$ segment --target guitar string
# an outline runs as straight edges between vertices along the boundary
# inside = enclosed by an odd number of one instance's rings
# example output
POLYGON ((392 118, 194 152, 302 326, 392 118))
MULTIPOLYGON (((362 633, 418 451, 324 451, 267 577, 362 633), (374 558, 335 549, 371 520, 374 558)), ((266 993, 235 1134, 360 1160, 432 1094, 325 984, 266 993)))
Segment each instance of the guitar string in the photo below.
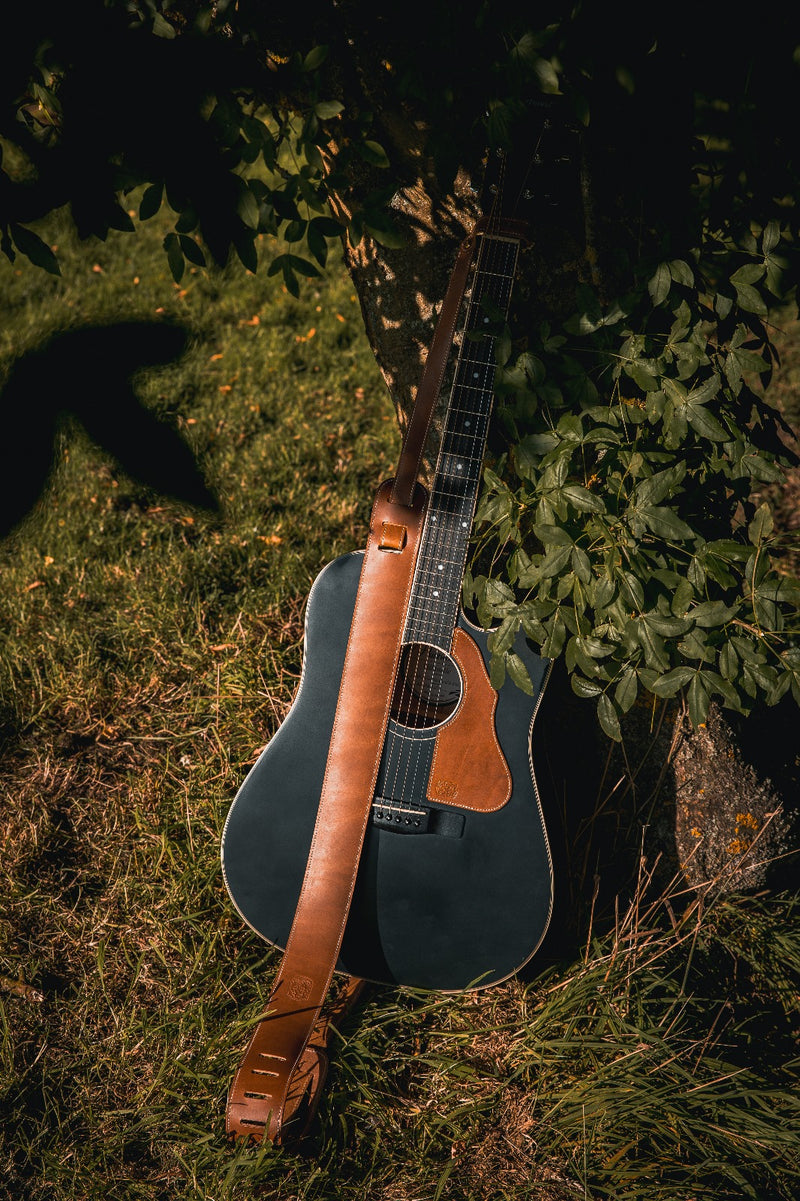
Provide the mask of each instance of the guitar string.
MULTIPOLYGON (((444 700, 443 693, 444 674, 449 662, 444 656, 452 651, 452 633, 448 641, 448 646, 444 645, 445 635, 450 633, 450 627, 455 628, 455 621, 443 622, 443 618, 449 611, 449 606, 437 607, 429 618, 425 611, 428 606, 423 606, 423 616, 427 619, 420 624, 420 606, 417 605, 408 623, 417 639, 437 645, 443 653, 440 659, 441 664, 438 681, 435 668, 433 678, 429 683, 430 705, 423 703, 420 725, 425 726, 425 717, 434 718, 439 707, 444 700), (436 631, 437 618, 444 628, 436 631)), ((433 551, 432 563, 440 558, 444 561, 449 558, 443 552, 443 544, 452 539, 450 531, 451 522, 446 520, 454 514, 461 515, 467 511, 461 502, 470 500, 468 491, 463 497, 454 495, 450 498, 444 491, 444 505, 438 507, 436 513, 431 515, 432 519, 442 518, 432 538, 428 528, 425 549, 430 557, 433 551)), ((414 768, 410 789, 412 796, 415 790, 417 776, 427 741, 424 734, 412 738, 401 737, 399 744, 393 739, 389 751, 389 757, 395 746, 398 751, 391 790, 386 790, 395 795, 397 788, 402 751, 406 749, 402 786, 400 790, 400 797, 407 795, 408 772, 413 762, 414 768)), ((442 440, 435 478, 440 478, 442 473, 442 463, 450 452, 447 448, 452 442, 455 431, 451 415, 453 410, 449 409, 442 440)), ((485 277, 483 270, 480 276, 477 275, 465 324, 465 332, 470 332, 474 325, 471 320, 472 310, 488 289, 483 289, 480 285, 485 277)), ((485 423, 488 418, 488 409, 491 405, 491 394, 481 389, 481 397, 484 401, 484 407, 480 414, 481 421, 485 423)), ((420 671, 425 671, 427 657, 424 653, 417 657, 414 670, 415 684, 420 671)), ((485 365, 481 360, 474 360, 487 367, 491 365, 491 352, 493 339, 486 339, 480 346, 489 355, 485 365)), ((463 574, 463 561, 466 551, 466 542, 462 553, 457 559, 449 560, 454 566, 459 562, 458 585, 463 574)), ((497 275, 510 284, 513 272, 509 275, 507 270, 500 272, 487 272, 491 275, 497 275)), ((474 443, 483 443, 485 439, 485 431, 480 428, 480 436, 477 432, 473 437, 474 443)), ((463 357, 463 353, 459 357, 456 373, 457 378, 463 357)), ((472 522, 462 522, 460 524, 468 529, 472 522)), ((485 244, 489 253, 493 248, 488 242, 485 244)), ((473 491, 478 481, 470 481, 473 491)), ((457 392, 458 384, 454 383, 453 391, 457 392)), ((456 598, 456 621, 458 608, 458 598, 456 598)), ((433 567, 429 566, 425 569, 430 573, 433 567)), ((497 298, 505 301, 506 297, 501 296, 497 298)), ((473 495, 473 507, 476 499, 473 495)), ((448 586, 453 590, 453 583, 448 586)), ((488 380, 488 369, 486 375, 488 380)))
MULTIPOLYGON (((476 477, 470 472, 464 482, 470 485, 462 494, 434 488, 434 493, 439 492, 445 502, 438 506, 433 519, 455 517, 458 528, 455 532, 459 537, 453 539, 453 524, 446 520, 438 522, 439 538, 434 544, 436 564, 458 568, 457 572, 451 572, 452 586, 463 577, 464 553, 469 534, 462 535, 461 530, 470 528, 470 502, 475 500, 473 494, 479 484, 480 474, 479 470, 476 477), (455 558, 451 558, 444 546, 448 538, 459 551, 455 558)), ((417 601, 415 612, 417 631, 428 640, 436 640, 435 636, 448 632, 452 622, 443 620, 452 616, 447 606, 433 605, 425 600, 424 589, 417 601), (439 620, 442 624, 441 631, 436 628, 439 620), (430 620, 419 620, 428 616, 430 620)), ((439 474, 453 480, 459 478, 446 467, 447 459, 482 463, 483 455, 471 456, 454 454, 451 448, 455 438, 462 437, 451 417, 445 431, 440 457, 439 474)), ((484 445, 491 401, 491 389, 487 388, 483 393, 485 404, 480 412, 469 408, 470 421, 475 420, 477 428, 469 437, 471 442, 477 445, 484 445)), ((422 573, 433 579, 438 579, 432 563, 422 563, 422 573)), ((487 353, 491 354, 491 341, 486 339, 487 353)), ((504 272, 505 281, 510 282, 511 276, 504 272)))
MULTIPOLYGON (((396 760, 390 786, 385 789, 390 799, 396 795, 400 800, 407 792, 408 773, 412 760, 420 758, 419 740, 425 741, 425 735, 406 736, 398 732, 391 740, 387 767, 391 761, 391 751, 397 747, 396 760), (400 784, 401 762, 404 758, 402 780, 400 784)), ((434 532, 431 517, 436 517, 429 511, 429 518, 426 522, 417 568, 417 572, 411 591, 411 604, 403 637, 403 645, 412 645, 420 639, 413 639, 414 625, 414 606, 420 566, 425 559, 430 543, 440 536, 438 527, 434 532)), ((417 655, 413 667, 413 680, 404 677, 401 683, 399 710, 399 717, 403 712, 403 702, 408 695, 409 711, 411 692, 420 697, 419 678, 422 661, 428 658, 430 652, 424 651, 417 655)), ((472 285, 465 321, 465 329, 469 328, 472 308, 480 276, 480 266, 486 251, 486 240, 482 239, 474 270, 472 285)), ((423 712, 419 715, 423 729, 429 712, 427 705, 423 705, 423 712)), ((414 763, 413 779, 417 774, 417 764, 414 763)), ((434 480, 438 479, 438 461, 434 480)), ((456 377, 459 370, 456 364, 456 377)))
MULTIPOLYGON (((454 600, 454 612, 443 606, 439 622, 441 628, 437 630, 435 624, 431 634, 431 641, 447 642, 442 648, 449 656, 452 650, 453 632, 457 624, 460 601, 460 589, 468 546, 468 539, 477 498, 479 475, 473 486, 457 499, 466 503, 458 504, 454 496, 451 507, 446 503, 445 510, 450 517, 454 512, 466 519, 465 526, 467 533, 465 537, 453 539, 452 532, 448 532, 449 520, 440 531, 438 538, 440 554, 442 541, 447 545, 454 542, 461 547, 457 557, 458 569, 453 574, 453 591, 457 591, 454 600)), ((493 396, 494 370, 482 407, 481 434, 480 443, 484 448, 493 396)), ((416 790, 417 778, 426 757, 423 753, 425 748, 420 746, 414 759, 414 772, 411 780, 410 789, 412 796, 416 790)), ((488 364, 493 361, 495 336, 488 336, 480 344, 482 354, 486 354, 488 364)), ((439 677, 434 683, 434 695, 442 696, 445 671, 449 660, 442 658, 439 677)), ((436 479, 440 477, 441 463, 446 453, 445 449, 451 423, 447 420, 437 467, 436 479)), ((477 299, 473 299, 465 323, 467 332, 473 328, 472 311, 477 299)), ((506 276, 509 298, 513 276, 513 269, 506 276)), ((501 291, 494 300, 505 304, 507 297, 501 291)), ((516 263, 516 248, 512 247, 511 262, 509 266, 516 263)), ((509 255, 508 249, 503 250, 504 254, 509 255)), ((477 298, 478 306, 483 296, 477 298)), ((487 287, 484 296, 490 291, 487 287)), ((498 249, 504 246, 500 243, 498 249)))
MULTIPOLYGON (((444 679, 448 668, 460 599, 460 595, 455 597, 455 620, 450 620, 450 605, 415 604, 408 625, 419 640, 437 646, 441 652, 431 674, 428 651, 417 655, 414 664, 414 678, 408 690, 404 679, 400 693, 413 690, 419 696, 419 675, 427 670, 429 675, 419 714, 420 729, 436 718, 448 701, 444 693, 444 679)), ((483 403, 478 411, 451 404, 448 408, 435 478, 453 480, 457 478, 446 466, 456 460, 482 463, 483 456, 456 455, 452 448, 462 436, 457 429, 457 417, 464 412, 472 414, 465 424, 476 421, 477 430, 467 438, 471 445, 484 446, 492 400, 494 372, 493 355, 494 337, 488 336, 478 345, 463 338, 457 363, 451 400, 460 398, 461 388, 470 386, 458 380, 463 365, 477 365, 484 377, 483 386, 477 389, 479 399, 483 403), (478 359, 462 352, 473 347, 480 347, 478 359)), ((476 480, 468 470, 463 493, 442 491, 443 502, 431 516, 439 519, 432 537, 428 526, 423 553, 427 551, 428 564, 421 562, 423 573, 433 577, 433 562, 442 573, 446 564, 459 570, 449 572, 448 589, 441 587, 433 593, 454 592, 457 581, 459 595, 469 534, 460 537, 461 529, 470 530, 476 502, 480 471, 476 480), (456 557, 450 559, 450 544, 456 557)), ((471 297, 464 325, 464 334, 474 330, 473 311, 486 295, 499 307, 508 305, 518 248, 516 243, 498 242, 487 235, 481 249, 492 265, 484 265, 479 253, 471 297)), ((424 732, 416 737, 391 737, 386 763, 389 768, 393 749, 396 754, 391 788, 383 791, 396 796, 401 764, 403 758, 403 780, 398 799, 414 793, 427 742, 424 732), (408 787, 408 774, 413 762, 413 774, 408 787)), ((429 579, 422 593, 433 592, 429 579)))
MULTIPOLYGON (((424 733, 416 736, 399 734, 390 741, 388 766, 391 761, 391 752, 396 749, 395 763, 390 786, 385 791, 392 797, 403 798, 407 793, 406 787, 410 765, 419 739, 424 739, 424 733), (400 785, 401 766, 403 779, 400 785)), ((417 569, 417 575, 411 594, 411 603, 403 638, 404 645, 419 645, 419 639, 414 637, 415 616, 414 607, 422 567, 428 553, 427 548, 438 532, 434 527, 437 515, 429 510, 429 516, 424 532, 417 569)), ((407 653, 405 666, 409 670, 401 682, 401 700, 398 717, 403 718, 403 699, 406 693, 420 695, 419 678, 423 658, 428 659, 431 653, 423 649, 416 657, 413 664, 413 679, 407 653)), ((428 723, 430 709, 423 695, 419 715, 419 726, 424 728, 428 723)), ((476 264, 472 285, 473 292, 478 278, 476 264)), ((414 723, 409 703, 409 725, 414 723)), ((426 674, 423 668, 422 675, 426 674)))

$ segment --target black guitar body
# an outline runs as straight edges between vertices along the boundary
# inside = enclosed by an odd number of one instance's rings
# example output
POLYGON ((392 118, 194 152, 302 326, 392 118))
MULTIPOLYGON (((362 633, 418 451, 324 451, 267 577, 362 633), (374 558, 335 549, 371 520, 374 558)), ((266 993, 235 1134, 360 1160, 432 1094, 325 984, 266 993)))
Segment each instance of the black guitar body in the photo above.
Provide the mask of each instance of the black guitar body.
MULTIPOLYGON (((535 654, 521 634, 514 648, 527 666, 535 691, 530 697, 508 681, 500 690, 494 717, 496 737, 513 781, 509 800, 494 812, 475 812, 428 800, 426 790, 436 730, 401 727, 391 720, 338 969, 377 982, 448 991, 492 984, 509 977, 533 955, 544 936, 551 914, 553 882, 549 848, 530 758, 530 733, 550 664, 535 654), (413 771, 391 759, 399 745, 413 756, 413 771)), ((245 921, 272 944, 285 948, 297 903, 315 823, 362 560, 360 552, 337 558, 318 575, 307 603, 304 665, 300 686, 289 714, 242 784, 228 816, 222 842, 223 871, 229 894, 245 921)), ((457 625, 475 642, 488 669, 487 634, 471 625, 461 613, 457 625)))

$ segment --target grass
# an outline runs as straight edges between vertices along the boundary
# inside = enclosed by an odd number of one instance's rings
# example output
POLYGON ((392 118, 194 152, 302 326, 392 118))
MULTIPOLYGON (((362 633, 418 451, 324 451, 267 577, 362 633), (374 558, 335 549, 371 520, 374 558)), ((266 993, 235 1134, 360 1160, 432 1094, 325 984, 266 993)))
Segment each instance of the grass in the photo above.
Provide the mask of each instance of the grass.
MULTIPOLYGON (((372 489, 391 469, 398 442, 394 417, 365 340, 349 280, 334 269, 294 301, 275 280, 242 272, 191 273, 176 287, 168 276, 157 227, 89 246, 77 245, 64 218, 46 233, 60 248, 62 278, 50 278, 24 263, 0 265, 3 370, 59 330, 116 322, 173 323, 189 330, 184 356, 136 377, 145 411, 175 426, 188 443, 219 506, 211 513, 148 489, 85 433, 79 421, 94 391, 112 408, 129 469, 148 467, 112 354, 115 334, 98 333, 92 361, 50 351, 42 376, 71 413, 59 419, 51 484, 34 511, 0 549, 3 910, 0 923, 0 1194, 33 1201, 375 1198, 379 1201, 627 1198, 794 1198, 800 1183, 800 1114, 797 1047, 800 964, 797 900, 791 895, 700 897, 658 864, 638 862, 643 809, 616 815, 617 839, 632 848, 630 873, 591 844, 592 813, 614 811, 613 781, 588 798, 574 921, 547 954, 538 977, 456 999, 374 988, 344 1026, 312 1145, 302 1153, 228 1146, 221 1130, 226 1087, 252 1024, 263 1010, 277 956, 242 926, 225 897, 218 860, 220 830, 237 784, 288 708, 301 669, 302 602, 317 571, 334 555, 362 544, 372 489), (592 875, 605 881, 593 908, 592 875)), ((26 398, 34 415, 58 407, 42 390, 26 398)), ((185 464, 173 481, 179 493, 196 487, 185 464)), ((143 362, 153 339, 142 326, 143 362)))

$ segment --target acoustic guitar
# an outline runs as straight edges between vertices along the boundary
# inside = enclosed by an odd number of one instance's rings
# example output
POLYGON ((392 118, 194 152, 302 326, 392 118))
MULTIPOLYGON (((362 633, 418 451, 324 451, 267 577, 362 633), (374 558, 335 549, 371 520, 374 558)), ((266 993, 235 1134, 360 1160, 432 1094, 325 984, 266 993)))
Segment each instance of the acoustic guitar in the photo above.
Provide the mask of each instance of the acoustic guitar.
MULTIPOLYGON (((489 680, 489 632, 473 624, 461 606, 462 585, 493 400, 497 324, 507 313, 523 235, 512 217, 524 188, 516 183, 511 195, 502 159, 487 214, 470 241, 471 272, 461 310, 461 332, 451 341, 454 366, 436 465, 421 526, 410 592, 395 601, 405 605, 399 663, 383 687, 391 699, 354 887, 336 965, 341 972, 379 983, 449 991, 488 986, 510 977, 533 956, 544 937, 551 916, 553 885, 551 856, 531 758, 531 732, 550 669, 521 632, 512 648, 526 665, 534 691, 529 696, 510 681, 495 691, 489 680)), ((279 948, 286 948, 313 843, 331 814, 318 815, 364 556, 356 551, 332 561, 315 580, 306 607, 304 659, 300 684, 289 713, 241 785, 226 822, 222 845, 223 876, 235 908, 257 933, 279 948)), ((394 523, 384 521, 385 559, 403 548, 391 544, 394 523)), ((311 979, 289 985, 301 1002, 311 979)))

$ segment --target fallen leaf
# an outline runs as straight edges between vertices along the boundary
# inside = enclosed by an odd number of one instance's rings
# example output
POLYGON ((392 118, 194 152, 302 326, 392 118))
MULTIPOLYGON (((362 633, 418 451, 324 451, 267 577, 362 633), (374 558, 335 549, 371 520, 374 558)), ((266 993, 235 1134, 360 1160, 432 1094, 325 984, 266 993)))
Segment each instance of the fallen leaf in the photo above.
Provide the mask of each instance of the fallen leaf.
POLYGON ((24 982, 21 978, 16 980, 0 974, 0 988, 4 989, 27 1000, 31 1001, 42 1002, 44 999, 44 995, 30 985, 24 982))

